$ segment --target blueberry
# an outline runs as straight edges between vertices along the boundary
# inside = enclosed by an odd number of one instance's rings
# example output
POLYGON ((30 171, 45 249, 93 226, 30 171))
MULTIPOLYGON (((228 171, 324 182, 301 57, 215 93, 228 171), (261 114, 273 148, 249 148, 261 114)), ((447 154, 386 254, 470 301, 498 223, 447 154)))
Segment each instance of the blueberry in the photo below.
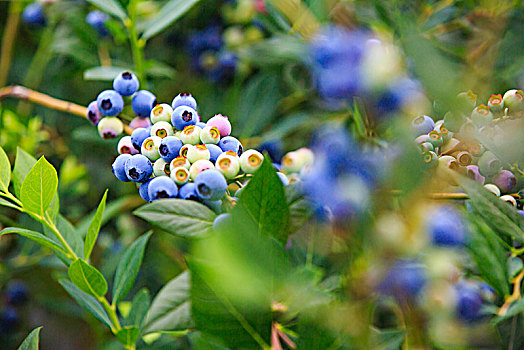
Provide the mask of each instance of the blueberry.
POLYGON ((478 162, 479 169, 482 175, 487 176, 491 176, 497 174, 501 170, 502 166, 501 162, 497 159, 493 153, 489 151, 485 151, 479 159, 478 162))
POLYGON ((262 153, 266 151, 273 162, 279 162, 281 159, 283 155, 283 148, 282 141, 278 139, 274 139, 274 140, 265 141, 257 147, 257 150, 262 153))
POLYGON ((204 129, 207 125, 206 123, 202 122, 197 122, 196 126, 201 127, 199 128, 204 129))
POLYGON ((122 122, 119 118, 115 117, 106 117, 101 119, 97 126, 98 131, 100 136, 105 139, 112 139, 120 135, 124 131, 124 126, 122 122))
POLYGON ((378 290, 383 294, 392 296, 399 302, 404 302, 415 299, 422 291, 425 286, 427 278, 425 269, 416 261, 406 260, 408 261, 399 261, 395 262, 379 285, 378 290))
POLYGON ((513 114, 520 112, 521 112, 524 107, 524 92, 521 90, 511 89, 513 90, 509 90, 504 94, 503 99, 504 107, 509 109, 509 113, 513 114))
POLYGON ((167 162, 160 158, 153 163, 153 174, 156 176, 170 176, 171 173, 170 164, 171 163, 167 162))
POLYGON ((150 131, 145 128, 137 128, 132 132, 131 137, 131 141, 136 150, 140 151, 144 140, 150 137, 150 131))
POLYGON ((196 101, 190 93, 181 93, 175 97, 172 102, 172 106, 173 110, 177 108, 177 107, 184 106, 190 107, 195 110, 197 109, 197 103, 196 101))
POLYGON ((239 160, 242 171, 247 174, 252 174, 256 172, 261 166, 264 159, 263 155, 259 152, 255 150, 251 149, 246 151, 241 155, 239 160))
POLYGON ((181 133, 180 136, 181 141, 185 144, 197 145, 200 141, 200 134, 202 130, 198 126, 194 125, 189 125, 185 127, 184 128, 181 133))
POLYGON ((208 126, 217 128, 222 138, 230 135, 231 131, 231 124, 228 119, 228 117, 221 114, 218 114, 208 120, 206 124, 208 126))
POLYGON ((42 4, 37 2, 33 2, 27 6, 24 10, 22 14, 22 19, 26 25, 35 27, 46 26, 46 19, 43 6, 42 4))
POLYGON ((127 176, 125 165, 127 160, 131 158, 133 156, 130 154, 120 154, 115 160, 112 165, 112 169, 113 173, 117 179, 124 182, 128 182, 130 181, 128 177, 127 176))
POLYGON ((159 149, 162 139, 159 137, 155 136, 151 136, 151 137, 146 138, 142 144, 141 150, 141 154, 145 156, 150 160, 153 162, 160 158, 159 149))
POLYGON ((126 174, 129 180, 136 182, 144 182, 152 175, 153 169, 152 165, 150 161, 146 156, 139 154, 133 155, 125 161, 125 168, 126 174))
POLYGON ((131 138, 130 136, 125 136, 120 139, 118 143, 117 148, 119 154, 135 154, 139 153, 135 148, 132 143, 131 138))
POLYGON ((122 110, 124 106, 124 102, 122 97, 117 91, 113 90, 105 90, 98 95, 97 100, 97 105, 100 112, 105 116, 115 116, 119 114, 122 110))
POLYGON ((179 155, 180 150, 183 145, 181 140, 174 136, 168 136, 163 138, 160 145, 158 150, 161 158, 166 162, 170 162, 179 155))
POLYGON ((22 305, 28 301, 29 297, 28 289, 24 283, 20 281, 10 281, 7 286, 6 293, 7 303, 11 305, 22 305))
POLYGON ((171 171, 170 178, 178 185, 182 185, 186 184, 189 181, 190 177, 190 173, 189 171, 186 167, 182 166, 178 166, 180 167, 172 168, 171 171))
POLYGON ((467 241, 467 232, 463 221, 460 215, 456 209, 450 206, 440 206, 430 214, 427 223, 427 228, 432 241, 436 246, 460 247, 465 245, 467 241))
POLYGON ((147 181, 139 185, 139 193, 142 198, 147 202, 149 202, 151 201, 148 193, 148 188, 150 183, 152 179, 148 179, 147 181))
POLYGON ((477 165, 468 165, 466 168, 466 173, 469 178, 477 182, 482 185, 484 185, 485 181, 485 177, 480 174, 479 169, 477 165))
POLYGON ((141 90, 136 92, 132 99, 132 104, 131 102, 133 112, 139 117, 146 118, 150 117, 151 110, 155 107, 157 103, 155 95, 150 92, 146 90, 141 90))
POLYGON ((492 112, 496 113, 500 113, 502 112, 504 108, 504 104, 503 99, 501 94, 496 95, 492 94, 489 99, 488 102, 488 106, 492 112))
POLYGON ((98 108, 97 102, 96 101, 92 101, 88 106, 86 115, 89 122, 94 125, 98 125, 99 121, 101 120, 102 116, 98 108))
POLYGON ((109 19, 109 15, 99 10, 96 10, 89 12, 86 17, 86 22, 98 32, 100 36, 104 37, 109 35, 109 31, 106 27, 106 23, 109 19))
POLYGON ((411 124, 412 128, 414 131, 415 135, 418 135, 427 134, 433 130, 435 126, 435 121, 434 123, 433 119, 428 116, 424 115, 417 117, 413 120, 411 124))
POLYGON ((164 103, 162 104, 156 105, 152 110, 150 115, 150 119, 153 124, 161 121, 170 122, 171 120, 171 115, 173 111, 173 110, 170 105, 164 103))
POLYGON ((119 93, 124 96, 130 96, 136 92, 139 87, 139 83, 138 79, 135 74, 128 71, 120 73, 114 80, 113 83, 113 88, 119 93))
POLYGON ((213 229, 216 231, 223 231, 229 228, 232 224, 232 218, 231 214, 227 213, 225 213, 217 216, 213 222, 213 229))
POLYGON ((210 156, 210 152, 209 151, 205 145, 200 144, 195 146, 191 145, 188 148, 188 150, 186 156, 188 160, 190 163, 194 163, 199 160, 209 160, 210 156))
MULTIPOLYGON (((240 161, 238 156, 233 152, 224 152, 217 159, 215 164, 215 168, 219 171, 228 179, 232 179, 237 176, 240 170, 240 161)), ((245 154, 248 152, 244 153, 245 154)))
POLYGON ((222 150, 223 152, 230 151, 236 152, 238 156, 241 156, 243 152, 243 147, 239 140, 231 136, 227 136, 223 138, 219 141, 218 145, 222 150))
POLYGON ((277 174, 282 182, 284 186, 286 186, 290 184, 289 180, 286 175, 280 172, 277 172, 277 174))
POLYGON ((456 314, 460 319, 469 323, 472 323, 482 318, 481 310, 483 303, 482 297, 478 290, 472 285, 463 283, 457 286, 457 297, 456 314))
POLYGON ((471 115, 471 120, 476 126, 480 128, 481 127, 489 124, 493 119, 494 118, 492 113, 488 107, 484 105, 479 105, 481 106, 477 106, 472 112, 471 115))
POLYGON ((227 184, 226 180, 222 174, 217 170, 213 169, 209 169, 198 174, 195 179, 196 190, 198 195, 201 199, 210 200, 218 200, 222 198, 226 193, 227 188, 227 184))
POLYGON ((20 319, 18 314, 14 308, 10 307, 8 307, 3 310, 0 314, 0 330, 4 333, 9 333, 13 331, 20 323, 20 319))
POLYGON ((223 153, 222 149, 218 146, 214 144, 205 144, 210 153, 210 159, 208 159, 212 162, 216 162, 216 161, 221 154, 223 153))
POLYGON ((151 128, 151 136, 156 136, 162 138, 164 138, 168 136, 173 136, 174 134, 172 125, 168 122, 164 121, 157 121, 151 128))
POLYGON ((200 141, 205 144, 217 144, 220 140, 220 133, 217 127, 211 126, 205 126, 201 131, 199 137, 200 135, 200 141))
POLYGON ((203 172, 211 169, 215 169, 214 165, 209 160, 201 159, 199 160, 198 160, 190 166, 190 179, 195 180, 198 175, 203 172))
POLYGON ((204 200, 201 202, 216 213, 218 214, 222 212, 222 204, 223 204, 222 200, 214 200, 216 201, 210 200, 204 200))
POLYGON ((198 121, 198 115, 195 109, 188 106, 180 106, 175 108, 171 116, 171 121, 173 125, 177 130, 181 131, 187 126, 191 125, 195 125, 198 121))
POLYGON ((174 181, 170 177, 166 176, 159 176, 154 178, 153 178, 149 184, 148 189, 148 195, 151 201, 163 198, 175 198, 178 193, 178 189, 174 181))
POLYGON ((136 117, 132 119, 133 120, 129 123, 129 127, 133 129, 142 128, 146 128, 151 127, 152 123, 151 123, 150 119, 146 118, 136 117))
POLYGON ((181 187, 179 193, 179 197, 183 199, 190 200, 198 201, 199 199, 198 195, 196 191, 196 187, 195 183, 187 183, 181 187))
POLYGON ((506 193, 510 193, 515 187, 517 183, 516 177, 515 176, 511 171, 505 170, 501 170, 499 173, 492 178, 492 183, 496 185, 501 191, 501 193, 505 194, 506 193))

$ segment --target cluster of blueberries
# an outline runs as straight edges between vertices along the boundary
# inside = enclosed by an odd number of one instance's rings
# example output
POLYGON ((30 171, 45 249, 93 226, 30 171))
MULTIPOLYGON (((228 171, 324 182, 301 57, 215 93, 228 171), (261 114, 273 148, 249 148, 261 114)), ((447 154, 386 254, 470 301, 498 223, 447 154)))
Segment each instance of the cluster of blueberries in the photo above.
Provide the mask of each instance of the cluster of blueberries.
POLYGON ((7 285, 4 295, 4 300, 7 306, 2 310, 0 312, 0 332, 6 334, 14 330, 20 323, 20 317, 17 308, 21 307, 26 304, 29 299, 29 292, 27 286, 21 281, 12 280, 7 285))
POLYGON ((518 202, 511 195, 517 186, 517 179, 510 169, 503 169, 503 162, 490 151, 485 148, 478 138, 483 137, 489 140, 496 140, 496 135, 504 137, 503 126, 505 122, 510 121, 521 114, 524 109, 524 93, 520 90, 509 90, 505 94, 492 95, 486 104, 477 105, 477 96, 470 91, 459 95, 459 99, 466 108, 445 114, 444 119, 436 122, 430 117, 425 115, 415 118, 411 124, 416 137, 415 141, 422 151, 424 160, 428 166, 436 168, 437 172, 445 169, 449 169, 457 171, 476 181, 495 194, 516 207, 518 202))

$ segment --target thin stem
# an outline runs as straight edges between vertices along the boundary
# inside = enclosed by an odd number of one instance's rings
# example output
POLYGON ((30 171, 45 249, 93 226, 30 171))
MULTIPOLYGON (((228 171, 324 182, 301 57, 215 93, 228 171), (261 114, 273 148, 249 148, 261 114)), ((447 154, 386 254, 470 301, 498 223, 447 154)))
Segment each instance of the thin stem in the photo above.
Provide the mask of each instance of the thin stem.
POLYGON ((101 66, 110 66, 112 65, 111 58, 109 53, 108 44, 107 40, 103 40, 98 47, 98 54, 101 66))
POLYGON ((145 45, 145 41, 138 38, 138 34, 136 28, 136 10, 137 0, 130 0, 128 7, 129 18, 124 23, 129 33, 130 41, 132 52, 134 64, 135 72, 141 84, 144 82, 145 75, 144 56, 143 49, 145 45))
POLYGON ((0 192, 0 196, 2 196, 7 198, 11 200, 17 204, 20 208, 16 208, 19 209, 21 211, 23 211, 22 204, 22 202, 12 194, 9 192, 0 192))
POLYGON ((50 229, 62 245, 66 251, 67 252, 67 256, 70 260, 74 260, 78 259, 78 257, 71 247, 60 232, 54 223, 51 219, 48 213, 44 213, 44 217, 38 216, 34 216, 38 221, 50 229))
POLYGON ((9 13, 4 30, 0 52, 0 88, 6 84, 11 64, 13 49, 20 20, 20 13, 22 9, 23 2, 19 1, 12 1, 9 6, 9 13))
POLYGON ((116 307, 109 304, 109 303, 105 297, 99 297, 98 299, 106 311, 113 325, 111 328, 112 331, 115 335, 121 328, 121 327, 120 323, 116 314, 116 307))
POLYGON ((505 302, 500 308, 497 314, 500 316, 504 316, 507 312, 512 303, 521 299, 521 283, 524 277, 524 268, 513 280, 512 282, 514 286, 514 289, 512 294, 507 297, 506 298, 505 302))

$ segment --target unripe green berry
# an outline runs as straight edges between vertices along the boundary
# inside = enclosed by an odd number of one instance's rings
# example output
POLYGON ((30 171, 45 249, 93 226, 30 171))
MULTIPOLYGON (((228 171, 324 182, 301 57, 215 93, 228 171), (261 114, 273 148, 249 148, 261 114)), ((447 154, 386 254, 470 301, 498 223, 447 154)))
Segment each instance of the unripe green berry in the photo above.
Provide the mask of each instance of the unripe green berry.
POLYGON ((172 160, 170 164, 170 168, 173 169, 179 167, 184 167, 187 169, 189 169, 191 165, 187 158, 180 156, 178 156, 172 160))
POLYGON ((478 161, 479 170, 481 174, 487 177, 497 174, 501 170, 502 166, 501 162, 495 156, 492 152, 486 151, 481 156, 478 161))
POLYGON ((199 127, 195 125, 187 125, 181 133, 180 136, 181 141, 185 144, 197 145, 200 141, 200 134, 202 129, 199 127))
POLYGON ((217 144, 220 140, 220 133, 217 127, 209 126, 205 126, 200 133, 200 139, 202 143, 207 144, 217 144))
POLYGON ((160 176, 164 175, 169 176, 170 174, 170 164, 160 158, 155 161, 153 165, 153 172, 155 176, 160 176))
POLYGON ((210 153, 206 146, 204 145, 197 145, 195 146, 191 145, 188 148, 187 155, 186 153, 187 158, 190 163, 194 163, 199 160, 209 160, 210 158, 210 153))
POLYGON ((242 153, 239 160, 242 171, 248 174, 252 174, 258 170, 263 162, 264 158, 262 154, 256 150, 251 149, 242 153))
POLYGON ((154 124, 151 128, 151 136, 155 136, 160 138, 164 138, 168 136, 172 136, 174 134, 172 125, 168 122, 164 121, 158 121, 158 122, 154 124))
POLYGON ((177 185, 182 185, 188 182, 190 178, 190 174, 189 170, 185 167, 184 168, 183 166, 172 169, 170 177, 174 180, 177 185))
POLYGON ((116 137, 122 133, 124 129, 123 123, 119 118, 115 117, 103 117, 99 122, 97 126, 100 136, 105 139, 112 139, 116 137))
POLYGON ((159 137, 155 136, 151 136, 151 137, 146 138, 142 144, 141 151, 141 153, 153 162, 160 158, 160 153, 159 155, 158 149, 161 143, 162 139, 159 137))
POLYGON ((474 124, 478 127, 481 127, 486 125, 490 123, 493 119, 493 115, 487 106, 483 105, 480 105, 473 110, 471 114, 471 119, 474 124))
POLYGON ((199 160, 194 163, 191 166, 189 170, 190 172, 190 179, 194 181, 197 175, 206 170, 215 168, 213 164, 208 160, 199 160))
POLYGON ((152 123, 155 124, 160 121, 171 122, 171 115, 173 111, 172 107, 170 105, 163 103, 165 104, 161 104, 157 105, 152 109, 150 117, 152 123))
POLYGON ((223 174, 226 179, 231 179, 237 176, 240 170, 240 164, 239 157, 233 151, 228 151, 221 154, 217 159, 215 163, 215 168, 223 174))

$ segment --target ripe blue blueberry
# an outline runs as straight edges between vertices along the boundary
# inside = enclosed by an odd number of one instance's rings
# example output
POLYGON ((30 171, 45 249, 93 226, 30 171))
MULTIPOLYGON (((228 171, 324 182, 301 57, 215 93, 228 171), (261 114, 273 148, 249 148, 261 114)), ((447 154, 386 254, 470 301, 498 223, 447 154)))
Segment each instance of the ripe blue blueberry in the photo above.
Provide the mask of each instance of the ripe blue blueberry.
POLYGON ((173 125, 177 130, 182 131, 187 126, 191 125, 195 125, 198 121, 198 115, 195 109, 188 106, 180 106, 175 108, 172 114, 171 119, 173 125))
POLYGON ((94 29, 98 32, 100 36, 104 37, 109 35, 109 31, 106 27, 106 23, 109 19, 109 15, 99 10, 95 10, 90 12, 89 12, 86 17, 86 22, 94 29))
POLYGON ((139 185, 139 193, 142 198, 147 202, 151 202, 150 197, 149 199, 148 188, 150 183, 152 179, 153 178, 149 179, 145 182, 139 185))
POLYGON ((127 159, 125 163, 125 168, 126 174, 128 179, 135 182, 145 182, 152 175, 153 171, 153 167, 150 161, 146 156, 139 154, 135 155, 132 155, 131 158, 127 159))
POLYGON ((459 318, 464 321, 471 323, 477 321, 482 317, 481 310, 483 303, 482 297, 477 288, 473 285, 462 283, 457 286, 457 298, 456 313, 459 318))
POLYGON ((150 131, 146 128, 137 128, 132 132, 131 137, 131 141, 136 150, 140 151, 144 140, 150 137, 150 131))
POLYGON ((241 156, 243 151, 243 147, 239 140, 234 137, 230 136, 225 136, 227 137, 223 137, 219 142, 218 145, 222 150, 224 152, 228 151, 232 151, 236 153, 239 157, 241 156))
POLYGON ((199 197, 196 191, 196 187, 195 183, 187 183, 181 187, 179 193, 179 197, 183 199, 197 201, 199 200, 199 197))
POLYGON ((139 87, 139 83, 138 79, 135 74, 128 71, 120 73, 114 80, 113 83, 113 88, 119 93, 124 96, 130 96, 136 92, 139 87))
POLYGON ((155 95, 150 92, 146 90, 141 90, 136 92, 132 99, 132 104, 131 102, 133 112, 139 117, 146 118, 150 116, 151 111, 155 106, 157 104, 155 95))
POLYGON ((26 25, 36 27, 45 26, 46 22, 46 19, 42 3, 37 2, 33 2, 27 6, 24 10, 22 14, 22 19, 26 25))
POLYGON ((122 97, 117 91, 113 90, 105 90, 98 95, 97 100, 97 105, 100 112, 105 116, 115 116, 119 114, 122 110, 124 106, 124 102, 122 97))
POLYGON ((227 213, 223 213, 225 214, 221 214, 216 217, 213 223, 213 229, 218 232, 220 231, 224 231, 231 227, 232 223, 232 218, 231 214, 227 213))
POLYGON ((439 206, 437 209, 430 213, 427 223, 427 227, 432 243, 438 246, 459 247, 464 246, 467 242, 467 232, 462 219, 458 211, 453 206, 439 206))
POLYGON ((179 155, 180 150, 183 145, 182 141, 178 138, 174 136, 168 136, 163 138, 158 150, 161 158, 166 162, 170 162, 179 155))
POLYGON ((98 108, 97 101, 92 101, 88 106, 86 115, 89 122, 94 125, 98 125, 99 122, 102 117, 102 116, 98 108))
POLYGON ((261 144, 255 149, 262 153, 266 151, 273 162, 279 162, 281 159, 283 155, 283 148, 282 141, 278 139, 274 139, 272 140, 266 141, 261 144))
POLYGON ((201 199, 210 200, 217 200, 221 199, 225 195, 227 188, 227 183, 225 177, 217 170, 213 169, 209 169, 202 172, 196 176, 195 180, 196 190, 198 195, 201 199))
POLYGON ((7 303, 11 305, 21 305, 28 301, 29 295, 28 289, 24 283, 20 281, 10 281, 7 286, 6 295, 7 303))
POLYGON ((153 178, 149 184, 148 189, 148 195, 150 200, 152 201, 163 198, 175 198, 178 193, 178 189, 174 181, 170 177, 166 176, 160 176, 153 178))
POLYGON ((20 319, 18 314, 16 310, 12 307, 8 307, 3 310, 0 314, 0 330, 4 333, 8 333, 13 331, 20 323, 20 319))
POLYGON ((425 286, 427 278, 425 269, 416 261, 409 261, 399 261, 395 262, 387 274, 378 286, 378 290, 383 294, 392 296, 399 302, 403 302, 412 300, 420 294, 425 286))
POLYGON ((434 123, 433 119, 426 115, 416 117, 411 124, 412 128, 414 131, 415 135, 418 135, 427 134, 433 130, 435 126, 435 121, 434 123))
MULTIPOLYGON (((187 106, 190 107, 195 110, 197 109, 197 103, 196 101, 190 93, 181 93, 175 97, 172 102, 172 107, 174 111, 177 107, 183 106, 187 106)), ((178 129, 181 130, 183 129, 178 129)))
POLYGON ((112 169, 113 173, 117 179, 124 182, 128 182, 130 181, 128 177, 127 176, 125 165, 127 160, 131 158, 133 156, 130 154, 120 154, 115 160, 112 165, 112 169))

